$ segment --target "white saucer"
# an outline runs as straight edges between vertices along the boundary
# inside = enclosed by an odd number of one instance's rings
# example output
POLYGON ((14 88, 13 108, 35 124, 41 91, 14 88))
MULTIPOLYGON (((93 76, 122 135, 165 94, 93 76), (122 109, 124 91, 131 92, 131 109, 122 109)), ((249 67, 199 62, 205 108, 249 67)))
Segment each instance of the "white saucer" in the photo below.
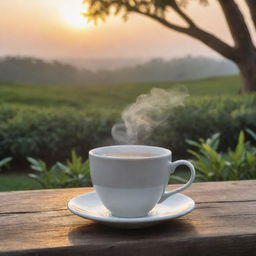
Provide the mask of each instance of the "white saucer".
POLYGON ((140 228, 149 226, 157 224, 164 221, 182 216, 192 211, 195 206, 195 202, 189 197, 179 193, 175 194, 164 201, 156 205, 150 212, 147 216, 138 218, 123 218, 112 216, 110 212, 103 205, 96 193, 97 192, 92 192, 83 194, 73 198, 68 202, 68 209, 73 213, 81 217, 101 222, 106 225, 123 228, 140 228))

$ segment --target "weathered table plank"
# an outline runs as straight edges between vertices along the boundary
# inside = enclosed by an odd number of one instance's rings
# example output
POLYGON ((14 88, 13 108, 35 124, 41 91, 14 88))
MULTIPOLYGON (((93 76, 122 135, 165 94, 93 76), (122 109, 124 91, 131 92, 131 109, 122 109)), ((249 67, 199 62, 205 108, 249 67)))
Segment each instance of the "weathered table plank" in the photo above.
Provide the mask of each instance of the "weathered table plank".
POLYGON ((70 213, 66 208, 67 201, 78 194, 89 192, 92 188, 84 188, 13 192, 0 192, 0 255, 159 255, 200 255, 256 255, 256 181, 240 181, 234 182, 199 183, 191 186, 185 193, 194 199, 196 203, 196 209, 189 214, 178 219, 172 220, 150 228, 138 230, 124 230, 107 227, 89 220, 83 219, 70 213))

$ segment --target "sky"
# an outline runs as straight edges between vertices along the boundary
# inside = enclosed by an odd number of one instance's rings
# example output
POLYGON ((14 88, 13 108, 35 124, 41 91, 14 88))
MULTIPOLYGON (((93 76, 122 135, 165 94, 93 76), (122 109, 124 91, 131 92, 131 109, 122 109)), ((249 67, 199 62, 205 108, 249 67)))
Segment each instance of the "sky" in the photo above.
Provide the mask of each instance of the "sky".
MULTIPOLYGON (((46 59, 61 58, 149 58, 160 57, 169 58, 190 55, 201 55, 213 57, 218 57, 219 55, 200 42, 166 28, 152 20, 135 14, 132 14, 127 22, 123 22, 120 17, 112 17, 108 19, 106 23, 100 22, 97 26, 85 23, 80 13, 84 8, 79 0, 0 0, 1 19, 0 28, 0 55, 21 55, 41 57, 46 59)), ((186 11, 200 26, 217 35, 228 43, 232 43, 231 37, 226 25, 225 20, 216 1, 210 0, 210 5, 206 7, 200 6, 197 1, 192 1, 186 9, 186 11)), ((245 5, 241 5, 242 1, 238 1, 252 32, 253 29, 247 9, 245 5)), ((181 24, 181 22, 173 13, 169 14, 176 23, 181 24)))

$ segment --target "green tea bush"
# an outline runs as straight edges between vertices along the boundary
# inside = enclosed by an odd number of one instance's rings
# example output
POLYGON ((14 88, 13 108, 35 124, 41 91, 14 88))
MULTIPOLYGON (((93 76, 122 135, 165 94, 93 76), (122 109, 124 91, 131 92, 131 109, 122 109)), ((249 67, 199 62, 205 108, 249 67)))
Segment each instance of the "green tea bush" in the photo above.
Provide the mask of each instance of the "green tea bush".
MULTIPOLYGON (((118 118, 118 114, 117 109, 103 111, 91 108, 81 110, 70 107, 57 106, 41 108, 40 106, 29 106, 6 103, 0 103, 0 159, 9 156, 13 157, 12 163, 25 163, 26 157, 40 158, 48 163, 53 163, 57 161, 62 161, 68 157, 70 151, 74 149, 77 153, 83 157, 87 157, 88 152, 91 148, 114 143, 111 139, 111 128, 118 118)), ((225 151, 229 148, 234 148, 236 144, 236 139, 240 130, 250 129, 256 131, 256 95, 243 96, 238 96, 192 97, 185 102, 185 106, 179 107, 171 111, 168 119, 156 129, 152 135, 144 144, 148 144, 166 147, 172 149, 174 153, 174 158, 186 154, 188 146, 185 139, 195 140, 196 141, 200 138, 206 139, 215 133, 220 133, 220 139, 219 150, 225 151)), ((246 134, 246 140, 250 140, 254 143, 252 137, 246 134)))
MULTIPOLYGON (((242 130, 248 128, 252 130, 256 130, 256 95, 251 95, 249 96, 202 97, 196 97, 192 98, 182 107, 177 108, 172 111, 167 121, 162 125, 158 127, 149 142, 150 144, 159 145, 172 149, 173 149, 175 155, 185 154, 187 148, 186 139, 195 140, 202 138, 206 139, 215 133, 220 133, 220 142, 219 149, 225 151, 230 147, 234 148, 238 134, 242 130)), ((247 139, 253 141, 248 135, 247 139)))
POLYGON ((88 117, 87 113, 66 108, 41 110, 38 108, 30 108, 14 107, 12 106, 8 108, 6 107, 0 110, 0 118, 2 121, 0 124, 0 157, 11 156, 16 160, 23 160, 28 156, 45 160, 49 162, 66 159, 69 153, 72 149, 76 150, 80 155, 87 157, 88 150, 102 143, 111 136, 109 132, 114 122, 110 119, 106 119, 98 117, 88 117))

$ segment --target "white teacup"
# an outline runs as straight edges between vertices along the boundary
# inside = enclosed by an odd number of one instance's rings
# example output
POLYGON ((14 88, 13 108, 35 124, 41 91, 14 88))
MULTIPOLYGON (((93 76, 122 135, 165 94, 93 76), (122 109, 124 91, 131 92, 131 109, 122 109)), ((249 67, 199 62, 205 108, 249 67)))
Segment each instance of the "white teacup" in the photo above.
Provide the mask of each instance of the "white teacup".
POLYGON ((195 171, 193 165, 189 162, 185 160, 179 160, 171 163, 171 158, 172 154, 170 150, 159 147, 136 145, 121 145, 117 146, 111 146, 96 148, 89 152, 90 170, 93 185, 104 206, 111 212, 113 216, 124 217, 142 217, 147 215, 152 208, 158 203, 164 200, 170 196, 187 188, 193 183, 195 176, 195 171), (190 170, 191 176, 188 182, 182 186, 171 191, 165 191, 170 176, 179 165, 186 165, 190 170))

